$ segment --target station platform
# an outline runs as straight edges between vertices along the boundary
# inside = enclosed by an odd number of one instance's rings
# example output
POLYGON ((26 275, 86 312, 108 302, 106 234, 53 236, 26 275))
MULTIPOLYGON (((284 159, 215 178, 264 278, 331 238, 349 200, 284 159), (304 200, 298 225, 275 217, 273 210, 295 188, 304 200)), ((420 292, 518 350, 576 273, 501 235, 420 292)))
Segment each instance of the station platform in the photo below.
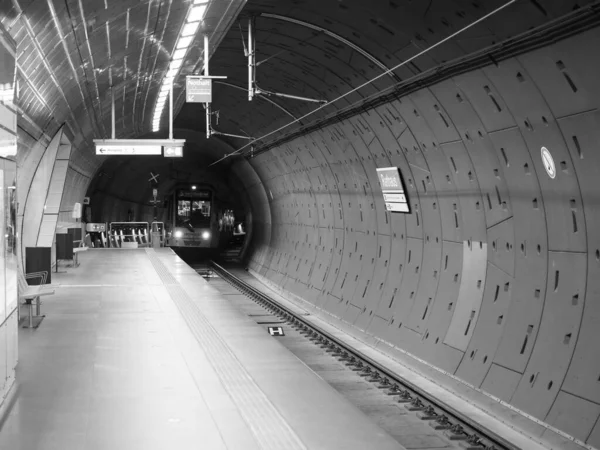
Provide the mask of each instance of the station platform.
POLYGON ((331 387, 259 325, 244 315, 169 249, 92 250, 80 256, 80 266, 65 273, 53 274, 54 295, 45 299, 42 312, 46 315, 39 329, 19 329, 19 362, 13 403, 0 423, 0 449, 23 450, 163 450, 172 448, 187 449, 345 449, 403 449, 398 443, 331 387))

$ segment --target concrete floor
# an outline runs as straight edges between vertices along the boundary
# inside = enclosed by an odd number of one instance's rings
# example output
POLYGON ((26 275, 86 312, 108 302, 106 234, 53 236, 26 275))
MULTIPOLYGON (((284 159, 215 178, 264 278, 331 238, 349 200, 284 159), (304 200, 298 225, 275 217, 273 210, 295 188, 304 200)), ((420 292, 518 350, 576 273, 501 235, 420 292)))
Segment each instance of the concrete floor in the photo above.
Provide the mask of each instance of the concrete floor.
POLYGON ((63 269, 66 273, 53 275, 53 284, 58 285, 55 295, 47 298, 42 307, 45 318, 38 330, 20 329, 20 360, 17 373, 18 391, 17 399, 0 432, 0 448, 14 450, 120 450, 184 448, 229 449, 398 449, 402 447, 341 396, 258 325, 243 315, 170 251, 120 250, 92 250, 80 256, 81 267, 63 269))

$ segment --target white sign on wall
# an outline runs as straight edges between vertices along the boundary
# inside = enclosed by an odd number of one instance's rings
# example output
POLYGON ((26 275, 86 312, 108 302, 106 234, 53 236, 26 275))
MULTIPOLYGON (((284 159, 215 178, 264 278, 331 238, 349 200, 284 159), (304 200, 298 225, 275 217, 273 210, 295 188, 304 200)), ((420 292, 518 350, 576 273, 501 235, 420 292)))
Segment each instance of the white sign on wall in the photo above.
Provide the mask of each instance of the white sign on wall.
POLYGON ((401 213, 410 213, 410 208, 406 194, 404 184, 398 167, 388 167, 386 168, 378 168, 376 169, 379 181, 382 189, 383 197, 387 211, 401 213))

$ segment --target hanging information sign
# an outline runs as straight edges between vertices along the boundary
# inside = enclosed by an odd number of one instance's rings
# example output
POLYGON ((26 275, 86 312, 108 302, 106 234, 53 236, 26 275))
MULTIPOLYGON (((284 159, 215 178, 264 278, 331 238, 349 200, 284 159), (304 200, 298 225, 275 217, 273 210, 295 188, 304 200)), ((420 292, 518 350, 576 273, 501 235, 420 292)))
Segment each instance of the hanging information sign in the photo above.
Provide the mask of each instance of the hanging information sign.
POLYGON ((164 147, 164 151, 163 153, 164 157, 183 157, 183 147, 181 146, 166 146, 164 147))
POLYGON ((212 79, 200 76, 186 76, 186 99, 188 103, 212 103, 212 79))

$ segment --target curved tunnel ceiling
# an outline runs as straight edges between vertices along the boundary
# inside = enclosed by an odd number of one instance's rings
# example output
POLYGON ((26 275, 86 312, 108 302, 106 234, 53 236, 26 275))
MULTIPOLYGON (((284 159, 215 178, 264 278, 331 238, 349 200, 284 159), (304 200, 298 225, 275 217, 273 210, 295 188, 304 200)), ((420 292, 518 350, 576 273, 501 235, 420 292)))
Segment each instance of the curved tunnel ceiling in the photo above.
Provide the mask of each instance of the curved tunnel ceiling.
MULTIPOLYGON (((0 4, 0 20, 18 43, 18 68, 21 127, 36 134, 44 133, 51 136, 65 123, 69 126, 80 150, 73 164, 86 173, 93 173, 98 167, 98 161, 95 157, 92 139, 110 138, 111 132, 111 105, 110 86, 115 90, 116 130, 118 138, 138 137, 150 131, 153 112, 160 85, 168 67, 170 57, 192 1, 174 0, 14 0, 0 4)), ((185 59, 175 86, 176 107, 180 107, 184 76, 196 70, 203 58, 202 34, 208 34, 212 47, 217 47, 225 32, 243 4, 243 0, 211 1, 200 29, 185 59)), ((166 112, 162 120, 166 124, 166 112)))
MULTIPOLYGON (((248 19, 254 18, 257 59, 257 85, 264 90, 331 101, 381 74, 461 29, 506 3, 502 1, 375 2, 343 1, 333 3, 314 0, 302 2, 271 1, 249 2, 242 12, 237 23, 225 37, 211 61, 211 73, 228 76, 227 85, 216 83, 213 110, 220 110, 221 129, 230 133, 259 137, 315 109, 316 104, 270 96, 268 101, 260 97, 248 103, 246 93, 248 82, 247 59, 244 54, 248 39, 248 19)), ((311 116, 306 122, 329 114, 401 82, 406 82, 440 65, 482 50, 557 19, 591 2, 587 1, 538 2, 518 1, 488 19, 397 70, 311 116)), ((189 105, 180 114, 196 113, 197 107, 189 105)), ((234 144, 239 147, 245 141, 237 140, 234 144)))
MULTIPOLYGON (((365 333, 390 353, 406 352, 460 381, 534 417, 542 435, 568 449, 575 441, 600 448, 600 361, 597 356, 600 286, 599 210, 600 149, 599 27, 536 49, 536 28, 588 7, 597 20, 599 2, 522 0, 421 58, 317 113, 309 122, 402 83, 418 80, 423 73, 526 33, 527 51, 421 86, 407 94, 278 144, 246 163, 239 158, 213 167, 216 173, 234 173, 249 197, 255 222, 249 265, 265 282, 306 299, 329 318, 358 333, 365 333), (397 165, 405 176, 413 213, 405 216, 386 212, 374 168, 397 165), (542 146, 550 150, 556 166, 555 178, 548 176, 539 153, 542 146)), ((503 1, 438 1, 340 2, 263 0, 248 2, 239 17, 244 40, 248 17, 255 17, 258 57, 258 83, 263 89, 331 101, 502 5, 503 1)), ((82 81, 91 67, 81 72, 78 84, 68 77, 56 84, 48 75, 46 66, 70 70, 46 1, 13 0, 22 10, 11 8, 1 21, 24 47, 20 51, 22 129, 33 125, 49 133, 66 120, 81 144, 71 164, 91 174, 104 162, 105 173, 131 174, 132 160, 100 160, 84 145, 105 122, 71 120, 71 113, 85 117, 83 102, 75 99, 68 109, 62 95, 94 97, 95 87, 82 81), (52 36, 46 41, 35 42, 35 35, 52 36)), ((213 109, 220 111, 219 131, 259 137, 316 108, 315 104, 280 98, 247 100, 247 64, 238 23, 229 29, 211 61, 211 74, 229 76, 225 84, 215 84, 213 109)), ((176 120, 180 129, 194 129, 199 135, 189 137, 191 146, 198 146, 197 164, 204 164, 246 143, 237 139, 211 140, 210 147, 202 147, 203 108, 185 104, 176 120)), ((129 179, 95 179, 90 189, 127 191, 142 204, 149 195, 146 175, 155 162, 147 159, 129 179)), ((132 3, 129 18, 143 28, 148 15, 164 26, 167 4, 175 11, 183 3, 156 0, 132 3)), ((85 35, 84 21, 74 17, 75 35, 85 35)), ((69 53, 85 51, 85 37, 69 53)), ((76 11, 80 0, 67 0, 64 4, 76 11)), ((69 23, 55 1, 65 31, 69 23)), ((94 99, 86 104, 91 117, 94 99)), ((137 81, 147 87, 148 77, 137 81)))

